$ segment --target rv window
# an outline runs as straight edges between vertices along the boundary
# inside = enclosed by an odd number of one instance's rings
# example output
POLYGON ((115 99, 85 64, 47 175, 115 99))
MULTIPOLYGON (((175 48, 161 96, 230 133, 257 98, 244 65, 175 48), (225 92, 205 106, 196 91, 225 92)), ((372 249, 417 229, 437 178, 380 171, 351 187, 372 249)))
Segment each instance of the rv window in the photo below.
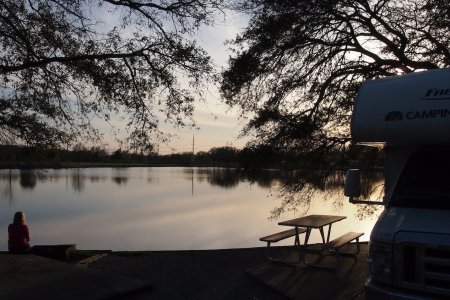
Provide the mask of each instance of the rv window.
POLYGON ((413 154, 405 165, 394 192, 391 203, 392 206, 411 207, 442 209, 450 209, 450 149, 446 149, 439 151, 430 151, 420 152, 413 154))

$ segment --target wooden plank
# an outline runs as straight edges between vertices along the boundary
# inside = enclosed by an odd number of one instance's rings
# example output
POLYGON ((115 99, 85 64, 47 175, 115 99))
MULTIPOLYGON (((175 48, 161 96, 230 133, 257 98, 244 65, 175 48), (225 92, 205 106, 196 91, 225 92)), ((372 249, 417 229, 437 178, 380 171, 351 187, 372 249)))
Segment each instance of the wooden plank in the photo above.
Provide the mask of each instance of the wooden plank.
MULTIPOLYGON (((277 242, 284 239, 294 236, 295 236, 296 232, 295 228, 280 232, 267 236, 260 238, 260 241, 271 242, 277 242)), ((299 234, 306 232, 306 229, 302 228, 299 228, 298 230, 299 234)))
POLYGON ((77 264, 79 267, 86 268, 91 264, 107 256, 108 254, 106 253, 102 253, 104 254, 95 255, 80 261, 77 264))

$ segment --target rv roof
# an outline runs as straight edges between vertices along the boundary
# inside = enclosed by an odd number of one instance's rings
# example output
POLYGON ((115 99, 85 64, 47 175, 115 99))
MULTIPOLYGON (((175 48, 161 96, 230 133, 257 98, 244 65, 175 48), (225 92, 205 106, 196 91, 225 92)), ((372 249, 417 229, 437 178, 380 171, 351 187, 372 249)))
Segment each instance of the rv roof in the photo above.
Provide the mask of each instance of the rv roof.
POLYGON ((351 126, 353 142, 360 144, 410 145, 427 144, 450 144, 450 69, 435 70, 418 72, 376 80, 366 81, 361 87, 357 96, 351 126))

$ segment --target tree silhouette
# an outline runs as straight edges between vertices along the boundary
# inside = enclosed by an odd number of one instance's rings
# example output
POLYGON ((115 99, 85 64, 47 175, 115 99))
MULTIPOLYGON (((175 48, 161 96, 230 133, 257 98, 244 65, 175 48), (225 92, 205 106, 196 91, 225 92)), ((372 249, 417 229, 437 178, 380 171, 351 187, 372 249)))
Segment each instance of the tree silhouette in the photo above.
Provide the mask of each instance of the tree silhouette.
POLYGON ((212 72, 210 57, 190 38, 201 25, 213 23, 216 11, 222 9, 222 0, 166 1, 122 0, 4 0, 0 5, 0 142, 44 146, 64 145, 84 139, 96 141, 102 136, 93 121, 97 118, 111 122, 116 113, 125 119, 131 148, 151 149, 151 142, 169 137, 159 130, 158 123, 163 120, 176 126, 194 125, 192 116, 195 99, 202 99, 202 85, 212 72))
POLYGON ((255 136, 253 143, 267 145, 279 149, 295 151, 307 161, 316 159, 319 168, 325 168, 336 161, 324 162, 323 157, 344 147, 349 140, 349 124, 355 96, 360 84, 365 80, 421 70, 450 66, 450 41, 448 34, 450 19, 450 5, 448 1, 432 0, 407 0, 403 1, 385 0, 308 0, 292 1, 251 0, 243 2, 238 8, 251 16, 248 27, 232 43, 234 53, 230 59, 228 69, 223 72, 221 92, 228 105, 240 107, 243 117, 249 118, 243 133, 255 136))
MULTIPOLYGON (((279 213, 288 206, 295 207, 299 202, 310 202, 314 189, 325 189, 327 179, 334 171, 346 167, 345 163, 359 152, 359 148, 349 147, 350 135, 350 119, 357 90, 364 80, 424 70, 450 66, 450 40, 448 36, 450 25, 450 5, 448 1, 437 0, 286 0, 251 0, 242 2, 236 8, 249 14, 250 19, 248 27, 230 43, 233 51, 228 68, 222 73, 221 92, 223 97, 230 106, 240 107, 243 118, 247 120, 243 133, 253 137, 252 146, 266 146, 277 151, 282 150, 296 153, 302 174, 289 185, 280 190, 283 201, 279 213)), ((375 149, 372 154, 380 154, 375 149)))

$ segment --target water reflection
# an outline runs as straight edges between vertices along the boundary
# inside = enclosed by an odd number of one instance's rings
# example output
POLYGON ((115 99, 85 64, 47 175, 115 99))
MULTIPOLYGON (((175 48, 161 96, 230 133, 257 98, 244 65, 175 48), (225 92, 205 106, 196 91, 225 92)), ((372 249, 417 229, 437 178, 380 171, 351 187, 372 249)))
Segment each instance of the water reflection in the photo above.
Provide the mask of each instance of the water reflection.
POLYGON ((20 170, 20 184, 22 188, 27 189, 34 189, 34 188, 36 185, 37 180, 37 176, 34 172, 33 170, 20 170))
MULTIPOLYGON (((88 169, 75 168, 73 169, 61 169, 63 170, 55 169, 38 170, 28 169, 16 169, 0 170, 0 182, 6 182, 5 188, 8 194, 12 194, 12 188, 17 181, 23 190, 34 190, 40 183, 44 183, 48 181, 52 181, 57 182, 61 180, 70 181, 71 188, 75 191, 80 192, 84 190, 87 181, 94 183, 99 183, 105 180, 108 177, 97 174, 87 174, 83 171, 88 169)), ((113 181, 122 184, 128 180, 127 176, 117 175, 112 177, 113 181)), ((122 174, 121 170, 118 174, 122 174)))
POLYGON ((212 171, 208 174, 207 179, 208 183, 214 186, 218 186, 224 188, 232 188, 237 186, 240 180, 240 176, 239 172, 235 169, 219 169, 215 168, 211 170, 212 171))
MULTIPOLYGON (((252 184, 256 184, 260 187, 266 188, 270 188, 277 182, 282 182, 287 184, 293 176, 293 171, 273 170, 248 170, 229 168, 199 168, 195 170, 196 180, 200 182, 205 180, 212 185, 224 188, 232 188, 237 186, 239 182, 246 181, 250 182, 252 184)), ((185 172, 189 172, 193 169, 186 169, 185 172)))
MULTIPOLYGON (((273 189, 272 193, 280 200, 280 205, 272 210, 272 218, 276 219, 283 213, 287 211, 308 211, 311 201, 317 193, 324 195, 326 199, 332 199, 332 204, 337 211, 342 208, 344 199, 342 194, 344 178, 344 172, 335 172, 327 176, 318 172, 310 172, 275 170, 256 170, 249 171, 230 168, 181 168, 185 180, 191 181, 191 194, 194 195, 195 183, 202 183, 206 182, 211 185, 226 189, 233 189, 241 182, 247 182, 262 188, 273 189)), ((61 180, 70 181, 70 185, 74 192, 82 192, 86 186, 86 182, 93 184, 99 184, 108 179, 120 186, 125 187, 131 176, 128 168, 97 169, 93 168, 89 169, 76 168, 72 169, 52 170, 0 170, 0 180, 7 183, 3 188, 3 197, 13 201, 14 196, 13 183, 18 181, 21 188, 25 190, 34 190, 38 184, 49 180, 57 182, 61 180), (112 171, 110 175, 106 174, 108 170, 112 171)), ((378 199, 382 197, 383 189, 383 172, 366 172, 362 178, 362 194, 364 198, 374 197, 378 199)), ((158 173, 152 173, 152 168, 147 168, 147 185, 159 184, 158 173)), ((358 206, 360 210, 359 214, 361 219, 374 213, 373 209, 365 206, 358 206)))
MULTIPOLYGON (((85 181, 86 179, 80 171, 80 169, 78 168, 72 173, 71 178, 71 186, 73 187, 74 191, 80 192, 83 191, 83 190, 85 186, 85 181)), ((55 177, 58 178, 59 176, 55 177)))
MULTIPOLYGON (((336 211, 340 211, 348 200, 343 196, 344 178, 344 172, 335 171, 330 174, 322 173, 325 171, 311 171, 307 172, 297 171, 290 177, 285 177, 286 181, 280 181, 274 193, 275 197, 279 199, 280 205, 273 209, 271 215, 271 219, 277 219, 283 214, 290 211, 298 212, 303 215, 307 214, 314 199, 321 197, 323 201, 330 202, 336 211)), ((372 171, 370 172, 364 172, 361 181, 361 197, 365 199, 381 200, 384 190, 384 181, 383 172, 372 171)), ((356 205, 357 209, 357 217, 361 220, 372 216, 380 212, 380 207, 371 205, 356 205)))
POLYGON ((129 177, 128 172, 128 168, 113 168, 113 173, 112 178, 113 182, 120 186, 122 185, 125 186, 128 181, 129 177))
POLYGON ((0 180, 9 183, 5 186, 9 193, 13 192, 12 191, 13 183, 18 181, 22 189, 33 190, 36 186, 39 180, 41 181, 46 180, 45 172, 37 170, 25 169, 18 170, 12 169, 6 170, 0 170, 0 180))
POLYGON ((10 206, 13 201, 14 197, 13 187, 12 182, 17 180, 19 176, 16 174, 11 170, 9 170, 5 175, 5 176, 7 179, 7 183, 3 189, 3 191, 2 195, 3 195, 2 199, 7 199, 9 203, 8 203, 10 206))
MULTIPOLYGON (((87 181, 94 183, 99 183, 109 178, 118 185, 125 185, 131 178, 128 172, 128 168, 111 168, 112 172, 111 176, 89 173, 90 171, 99 169, 91 169, 73 168, 75 169, 51 170, 32 170, 28 169, 14 170, 2 170, 0 173, 0 181, 8 182, 11 187, 13 182, 19 181, 21 188, 33 190, 40 181, 44 182, 48 180, 57 182, 60 180, 69 180, 71 186, 74 191, 80 192, 84 190, 87 181)), ((271 170, 253 171, 249 172, 237 169, 223 168, 185 168, 181 171, 186 175, 185 180, 193 181, 201 183, 206 181, 211 185, 227 189, 236 187, 240 181, 248 181, 262 187, 270 188, 274 182, 286 179, 288 177, 285 172, 271 170)), ((147 182, 150 184, 158 184, 158 178, 149 171, 147 182)))
MULTIPOLYGON (((348 216, 350 224, 370 229, 374 221, 357 221, 378 212, 371 207, 350 205, 342 195, 343 172, 334 173, 321 182, 313 182, 311 174, 300 172, 269 170, 247 172, 242 170, 222 168, 162 168, 87 168, 34 170, 0 170, 0 205, 8 208, 0 210, 0 236, 7 236, 5 229, 14 211, 23 210, 28 213, 33 232, 33 243, 46 244, 78 243, 80 249, 148 250, 187 249, 203 249, 262 246, 258 240, 259 236, 280 230, 277 224, 280 219, 289 219, 306 213, 331 214, 341 213, 348 216), (286 191, 295 191, 296 186, 302 188, 302 195, 291 193, 282 198, 276 197, 286 191)), ((382 175, 374 174, 369 178, 363 178, 365 194, 377 191, 376 182, 381 183, 382 175)), ((0 238, 0 250, 6 248, 6 241, 0 238)), ((338 230, 355 230, 343 226, 338 230)))

